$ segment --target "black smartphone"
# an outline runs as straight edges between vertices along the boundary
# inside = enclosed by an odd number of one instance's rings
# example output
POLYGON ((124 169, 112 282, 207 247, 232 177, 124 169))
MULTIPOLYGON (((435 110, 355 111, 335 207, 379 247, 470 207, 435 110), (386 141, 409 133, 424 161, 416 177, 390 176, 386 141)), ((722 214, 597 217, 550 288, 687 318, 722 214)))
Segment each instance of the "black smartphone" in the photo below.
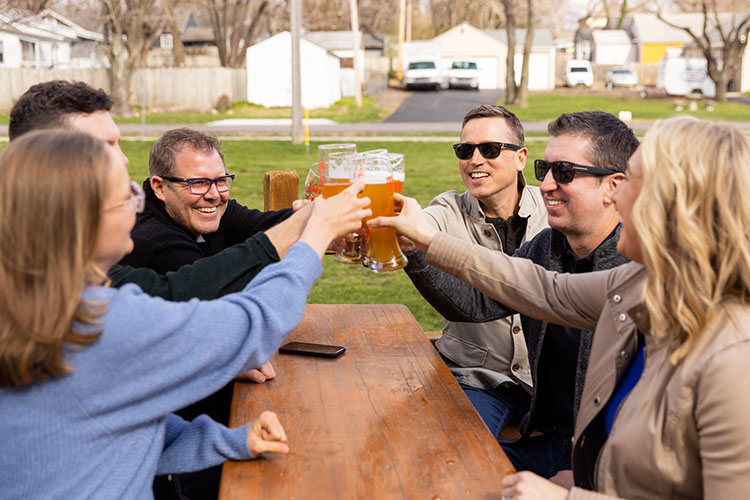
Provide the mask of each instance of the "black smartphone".
POLYGON ((299 342, 289 342, 279 348, 279 353, 294 354, 330 358, 334 358, 345 352, 346 348, 342 346, 320 344, 299 342))

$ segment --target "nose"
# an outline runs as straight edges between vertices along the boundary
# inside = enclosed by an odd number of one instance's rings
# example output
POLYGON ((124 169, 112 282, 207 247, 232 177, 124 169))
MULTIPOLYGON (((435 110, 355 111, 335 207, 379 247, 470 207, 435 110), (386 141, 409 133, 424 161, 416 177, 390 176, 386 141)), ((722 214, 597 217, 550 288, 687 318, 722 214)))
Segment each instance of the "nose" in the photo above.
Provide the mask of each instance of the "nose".
POLYGON ((119 144, 116 147, 116 152, 119 154, 123 161, 126 167, 127 167, 129 163, 129 159, 128 158, 123 152, 119 144))
POLYGON ((470 159, 471 165, 475 165, 483 163, 485 159, 481 154, 478 147, 475 147, 471 158, 470 159))
POLYGON ((217 184, 214 182, 212 182, 208 191, 203 195, 206 199, 213 200, 217 199, 217 198, 221 197, 221 193, 218 190, 217 184))
POLYGON ((551 169, 545 175, 540 185, 540 191, 545 192, 551 192, 555 190, 558 186, 556 182, 553 177, 551 169))

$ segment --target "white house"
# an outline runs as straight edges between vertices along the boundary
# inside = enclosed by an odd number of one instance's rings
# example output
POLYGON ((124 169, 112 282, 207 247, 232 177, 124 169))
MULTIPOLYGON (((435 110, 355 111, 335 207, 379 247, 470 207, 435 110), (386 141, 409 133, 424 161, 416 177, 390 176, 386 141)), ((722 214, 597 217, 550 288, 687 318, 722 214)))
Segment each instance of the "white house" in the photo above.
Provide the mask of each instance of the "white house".
MULTIPOLYGON (((533 90, 550 90, 555 88, 555 64, 556 43, 550 30, 546 29, 536 28, 533 33, 532 44, 529 60, 529 80, 528 89, 533 90)), ((516 45, 514 59, 514 69, 517 84, 520 80, 523 55, 526 33, 526 29, 517 29, 515 33, 516 45)), ((507 46, 507 33, 505 29, 499 30, 486 30, 487 33, 507 46)), ((503 89, 505 76, 503 71, 503 89)))
POLYGON ((450 67, 451 62, 458 59, 471 60, 476 62, 479 73, 479 89, 490 89, 505 88, 505 60, 507 52, 507 45, 481 30, 465 22, 463 22, 432 39, 439 44, 441 57, 444 61, 443 67, 450 67))
POLYGON ((37 15, 18 9, 0 10, 0 68, 58 68, 63 69, 75 66, 86 66, 91 67, 97 63, 94 59, 88 64, 74 64, 73 50, 78 44, 101 42, 102 35, 86 30, 55 12, 48 9, 37 15))
MULTIPOLYGON (((288 107, 292 105, 291 36, 289 32, 285 31, 251 46, 247 50, 246 58, 247 70, 247 95, 248 101, 270 107, 288 107)), ((312 108, 327 107, 341 99, 340 68, 339 58, 329 52, 324 48, 303 38, 300 42, 300 52, 302 103, 303 107, 312 108)))
POLYGON ((625 65, 629 63, 633 63, 637 61, 636 49, 629 36, 625 30, 612 30, 596 29, 591 32, 592 39, 591 56, 591 61, 603 65, 625 65))

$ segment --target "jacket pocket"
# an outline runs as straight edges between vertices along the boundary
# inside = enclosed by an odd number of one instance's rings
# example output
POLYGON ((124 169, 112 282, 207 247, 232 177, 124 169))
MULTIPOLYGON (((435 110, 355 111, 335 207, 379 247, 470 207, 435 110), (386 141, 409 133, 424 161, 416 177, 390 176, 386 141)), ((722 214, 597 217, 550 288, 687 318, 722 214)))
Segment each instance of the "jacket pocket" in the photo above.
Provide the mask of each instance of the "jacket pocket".
POLYGON ((448 333, 444 333, 437 343, 438 350, 442 355, 461 367, 471 368, 483 366, 486 360, 488 352, 487 348, 448 333))

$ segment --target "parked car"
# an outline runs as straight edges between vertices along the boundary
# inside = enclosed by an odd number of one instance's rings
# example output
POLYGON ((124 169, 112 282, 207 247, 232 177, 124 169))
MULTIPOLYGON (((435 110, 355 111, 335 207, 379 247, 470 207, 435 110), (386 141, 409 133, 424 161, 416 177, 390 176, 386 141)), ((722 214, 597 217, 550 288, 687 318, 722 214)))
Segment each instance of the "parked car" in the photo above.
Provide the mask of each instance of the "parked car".
POLYGON ((448 88, 466 88, 476 90, 479 88, 479 72, 475 61, 454 61, 448 71, 448 88))
POLYGON ((635 87, 638 83, 638 76, 634 71, 626 67, 614 67, 606 73, 605 80, 606 87, 610 89, 614 87, 635 87))
POLYGON ((590 62, 586 60, 578 60, 574 59, 567 62, 566 69, 566 86, 572 86, 583 85, 587 87, 592 87, 594 80, 593 71, 590 62))
POLYGON ((406 89, 421 88, 439 90, 441 85, 442 77, 434 61, 414 61, 409 64, 404 74, 404 84, 406 89))

